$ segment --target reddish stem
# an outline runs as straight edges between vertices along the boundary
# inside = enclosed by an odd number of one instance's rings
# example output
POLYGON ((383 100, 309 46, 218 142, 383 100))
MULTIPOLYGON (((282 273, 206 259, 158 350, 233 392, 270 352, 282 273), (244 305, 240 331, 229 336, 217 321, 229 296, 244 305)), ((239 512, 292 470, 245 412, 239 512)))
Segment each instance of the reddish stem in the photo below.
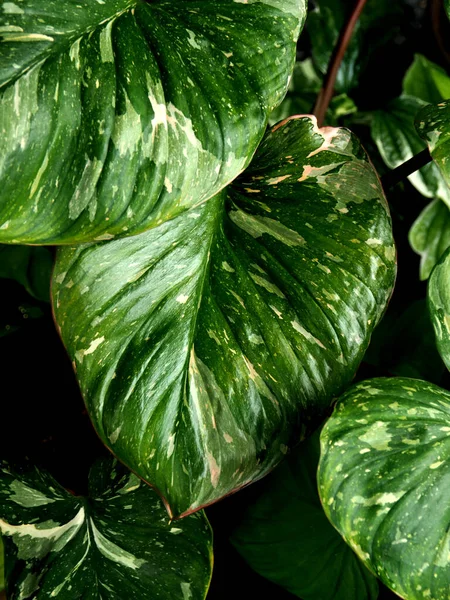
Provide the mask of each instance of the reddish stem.
POLYGON ((367 0, 356 0, 355 6, 346 25, 342 29, 336 45, 331 56, 326 75, 322 87, 317 98, 313 113, 317 119, 319 128, 323 125, 326 113, 333 95, 337 75, 344 56, 353 34, 354 29, 365 5, 367 0))

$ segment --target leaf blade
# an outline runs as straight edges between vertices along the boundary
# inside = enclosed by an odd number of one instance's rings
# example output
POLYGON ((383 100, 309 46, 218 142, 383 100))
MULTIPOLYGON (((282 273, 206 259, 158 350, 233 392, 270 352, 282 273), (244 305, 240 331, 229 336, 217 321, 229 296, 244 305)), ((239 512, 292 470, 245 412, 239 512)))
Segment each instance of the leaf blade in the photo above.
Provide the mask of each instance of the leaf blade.
POLYGON ((448 442, 450 398, 448 391, 420 380, 401 378, 380 379, 358 383, 341 397, 332 416, 325 426, 321 438, 321 458, 319 468, 319 492, 328 517, 347 542, 374 573, 399 596, 413 600, 426 597, 441 599, 446 598, 448 587, 448 573, 444 556, 447 542, 448 508, 442 501, 448 490, 448 442))
POLYGON ((54 273, 54 309, 61 333, 72 360, 93 422, 102 440, 138 474, 158 488, 176 515, 185 515, 265 475, 283 456, 287 449, 326 410, 332 396, 350 380, 391 293, 395 271, 395 253, 387 205, 377 178, 360 144, 348 131, 329 128, 318 130, 314 119, 305 116, 274 127, 261 146, 252 166, 231 188, 201 206, 140 236, 103 244, 61 251, 54 273), (83 320, 71 318, 82 311, 83 320))
POLYGON ((12 243, 78 243, 140 233, 215 195, 247 165, 265 129, 269 113, 283 98, 295 58, 295 42, 305 17, 305 1, 287 5, 267 0, 257 3, 213 2, 183 2, 120 0, 102 5, 93 0, 81 12, 71 0, 60 3, 47 3, 40 22, 36 16, 36 0, 27 0, 15 11, 11 2, 3 2, 2 28, 21 28, 22 42, 13 42, 15 33, 1 44, 0 65, 9 65, 16 48, 23 75, 8 83, 6 77, 0 97, 4 145, 0 149, 0 241, 12 243), (51 55, 52 42, 40 40, 51 31, 60 31, 51 55))

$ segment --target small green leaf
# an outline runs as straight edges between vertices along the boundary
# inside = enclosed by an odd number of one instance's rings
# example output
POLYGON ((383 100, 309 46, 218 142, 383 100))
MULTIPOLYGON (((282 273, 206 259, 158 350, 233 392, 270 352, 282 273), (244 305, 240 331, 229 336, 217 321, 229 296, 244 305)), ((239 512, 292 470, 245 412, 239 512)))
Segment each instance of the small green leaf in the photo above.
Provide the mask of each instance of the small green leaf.
POLYGON ((82 6, 74 0, 0 0, 0 129, 3 135, 0 150, 0 242, 41 244, 76 243, 136 234, 156 225, 213 196, 238 175, 249 162, 265 130, 268 116, 284 97, 295 58, 296 41, 306 14, 305 0, 196 1, 176 0, 84 0, 82 6))
POLYGON ((59 486, 50 475, 35 468, 15 468, 4 462, 0 464, 0 528, 5 546, 5 564, 7 595, 12 600, 47 600, 56 596, 60 600, 77 600, 81 598, 110 600, 134 598, 153 600, 204 600, 209 583, 212 565, 212 538, 209 524, 203 513, 196 514, 179 524, 169 522, 163 505, 157 494, 113 459, 98 461, 91 472, 91 489, 89 498, 75 497, 59 486))
POLYGON ((241 523, 231 538, 238 551, 255 571, 304 600, 375 600, 378 595, 378 585, 376 580, 363 565, 330 524, 322 508, 317 490, 316 474, 319 458, 319 437, 318 433, 306 441, 265 480, 260 496, 248 508, 241 523))
POLYGON ((49 302, 50 300, 50 282, 53 265, 53 259, 49 250, 45 248, 26 246, 16 246, 0 245, 0 278, 14 279, 24 286, 24 287, 29 294, 39 300, 49 302))
POLYGON ((439 200, 434 200, 424 209, 414 223, 409 234, 409 239, 412 249, 421 256, 420 271, 420 280, 427 280, 433 268, 445 251, 450 245, 450 210, 446 204, 439 200))
POLYGON ((422 138, 428 143, 431 155, 435 164, 438 168, 449 190, 450 182, 450 166, 449 162, 450 152, 450 101, 443 101, 436 105, 428 105, 417 115, 416 120, 417 129, 422 138))
POLYGON ((449 493, 450 487, 450 393, 427 382, 411 379, 392 378, 372 380, 356 384, 342 396, 321 435, 321 455, 318 478, 320 496, 329 519, 369 569, 399 596, 408 600, 447 600, 450 583, 449 493))
POLYGON ((350 382, 390 296, 395 275, 395 252, 388 209, 379 180, 358 140, 346 129, 318 128, 314 118, 304 117, 276 125, 263 141, 251 166, 226 192, 142 235, 98 245, 61 249, 54 272, 53 299, 57 323, 76 371, 88 410, 100 437, 129 467, 161 491, 175 516, 192 512, 265 475, 299 439, 310 422, 321 417, 335 395, 350 382))
POLYGON ((404 94, 418 98, 427 103, 437 103, 445 99, 450 97, 450 78, 445 70, 423 56, 419 54, 414 57, 414 61, 406 73, 403 82, 403 90, 404 94))
MULTIPOLYGON (((423 150, 427 146, 417 133, 414 123, 416 115, 426 105, 422 100, 410 96, 401 96, 390 103, 385 110, 374 111, 371 130, 371 134, 386 165, 392 170, 423 150)), ((409 180, 420 193, 429 198, 440 198, 450 207, 450 190, 436 165, 429 164, 409 176, 409 180)))
POLYGON ((428 288, 428 302, 431 318, 433 323, 436 336, 436 341, 439 352, 448 369, 450 369, 450 250, 447 250, 441 259, 435 267, 430 277, 428 288))

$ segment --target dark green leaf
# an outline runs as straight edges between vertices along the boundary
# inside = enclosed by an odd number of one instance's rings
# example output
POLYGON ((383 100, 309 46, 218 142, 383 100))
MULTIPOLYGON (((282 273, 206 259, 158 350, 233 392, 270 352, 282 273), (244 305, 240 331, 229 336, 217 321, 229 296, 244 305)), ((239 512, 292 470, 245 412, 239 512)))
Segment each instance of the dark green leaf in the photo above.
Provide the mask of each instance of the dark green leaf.
POLYGON ((445 70, 423 56, 419 54, 416 54, 413 63, 406 73, 403 83, 403 90, 404 94, 416 97, 428 103, 437 103, 445 99, 450 97, 450 79, 445 70))
MULTIPOLYGON (((299 115, 311 113, 316 99, 321 87, 321 79, 317 74, 314 69, 311 58, 295 64, 294 70, 287 95, 279 107, 272 112, 269 118, 269 123, 274 124, 293 115, 299 115)), ((353 101, 345 94, 341 94, 332 98, 325 119, 326 124, 336 125, 339 118, 356 112, 357 108, 353 101)))
POLYGON ((372 336, 370 345, 364 357, 364 361, 381 368, 385 371, 395 375, 421 378, 439 384, 446 370, 437 350, 433 327, 426 304, 426 300, 422 299, 412 303, 404 312, 391 311, 391 306, 372 336))
POLYGON ((242 522, 232 536, 232 542, 251 567, 263 576, 287 589, 304 600, 375 600, 378 595, 378 585, 375 579, 367 570, 330 524, 323 511, 317 491, 316 474, 319 458, 319 437, 318 433, 305 442, 266 479, 261 495, 248 509, 242 522))
POLYGON ((276 126, 265 138, 249 170, 227 190, 206 203, 142 235, 104 244, 61 250, 54 273, 54 309, 63 339, 74 364, 91 418, 101 438, 123 462, 161 491, 175 515, 190 513, 263 476, 282 458, 290 444, 296 444, 310 419, 320 418, 332 399, 352 378, 390 295, 395 273, 395 251, 387 205, 378 178, 356 137, 345 129, 318 129, 314 118, 302 117, 276 126))
MULTIPOLYGON (((427 146, 417 133, 415 128, 414 121, 417 114, 424 106, 424 102, 420 99, 408 96, 401 96, 390 103, 385 110, 375 112, 373 118, 371 132, 374 140, 386 165, 392 170, 423 150, 427 146)), ((409 176, 409 180, 422 195, 432 198, 440 198, 450 206, 450 191, 436 165, 430 164, 409 176)))
POLYGON ((4 590, 5 586, 4 577, 4 551, 3 544, 1 536, 0 537, 0 592, 4 590))
POLYGON ((24 286, 28 293, 39 300, 46 301, 50 301, 50 281, 53 265, 53 260, 50 251, 45 248, 26 246, 16 246, 0 245, 0 278, 14 279, 24 286))
POLYGON ((432 157, 447 185, 447 190, 450 183, 450 165, 449 161, 450 155, 450 101, 443 101, 436 105, 428 105, 417 115, 416 124, 418 132, 427 143, 432 157))
POLYGON ((431 317, 435 331, 438 350, 448 369, 450 369, 450 264, 450 250, 447 251, 435 267, 430 277, 428 289, 428 303, 431 317))
MULTIPOLYGON (((339 36, 341 30, 345 24, 351 7, 345 0, 315 0, 316 9, 309 13, 306 27, 311 39, 313 61, 320 73, 326 74, 330 58, 339 36)), ((347 92, 357 85, 361 64, 360 55, 362 41, 359 22, 358 22, 339 69, 336 81, 336 89, 340 92, 347 92)))
POLYGON ((434 200, 424 209, 414 223, 409 234, 409 241, 414 251, 421 255, 420 274, 421 280, 426 280, 429 276, 433 268, 445 251, 450 245, 450 211, 447 205, 439 200, 434 200))
POLYGON ((295 43, 305 16, 305 0, 268 0, 241 2, 230 0, 107 0, 85 0, 82 7, 77 0, 0 0, 0 131, 3 139, 0 149, 0 241, 18 243, 75 243, 131 235, 153 227, 216 194, 247 165, 264 131, 269 113, 277 106, 285 94, 295 55, 295 43))
POLYGON ((122 600, 130 598, 156 600, 204 600, 209 583, 212 565, 211 531, 204 513, 198 513, 178 524, 169 522, 163 505, 157 494, 114 460, 108 459, 97 464, 91 472, 92 488, 89 498, 75 497, 59 486, 49 474, 30 467, 18 469, 3 462, 0 474, 0 530, 4 538, 6 559, 5 565, 8 600, 47 600, 56 596, 60 600, 122 600))
POLYGON ((409 600, 447 600, 450 583, 449 510, 448 498, 450 491, 450 393, 429 383, 413 379, 392 378, 367 381, 356 385, 342 396, 321 435, 321 455, 318 478, 320 495, 327 514, 333 524, 370 570, 398 595, 409 600))

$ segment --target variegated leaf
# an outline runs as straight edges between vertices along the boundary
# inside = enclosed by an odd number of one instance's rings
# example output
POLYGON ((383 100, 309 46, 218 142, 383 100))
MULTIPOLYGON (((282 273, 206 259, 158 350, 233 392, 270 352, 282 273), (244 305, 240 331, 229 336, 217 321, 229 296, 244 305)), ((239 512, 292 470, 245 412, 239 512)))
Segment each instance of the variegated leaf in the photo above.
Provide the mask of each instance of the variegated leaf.
POLYGON ((436 336, 436 341, 439 352, 448 369, 450 369, 450 250, 447 251, 435 267, 430 277, 428 288, 428 303, 431 319, 433 323, 436 336))
POLYGON ((47 600, 53 598, 60 600, 121 600, 134 598, 142 600, 204 600, 209 583, 212 565, 212 539, 210 527, 204 513, 198 513, 178 524, 169 522, 163 505, 156 493, 114 460, 108 459, 96 464, 91 472, 91 492, 89 498, 73 496, 58 485, 50 475, 35 468, 15 468, 4 462, 0 464, 0 529, 5 545, 5 571, 8 600, 47 600))
POLYGON ((449 596, 450 576, 450 512, 448 502, 450 488, 450 393, 432 384, 417 379, 392 378, 371 380, 357 384, 343 395, 321 433, 321 456, 318 475, 320 496, 329 519, 370 570, 398 595, 408 600, 447 600, 449 596))
POLYGON ((416 122, 417 129, 422 138, 427 141, 431 155, 441 174, 447 185, 450 186, 450 100, 446 100, 435 105, 428 105, 417 115, 416 122))
POLYGON ((55 315, 66 347, 74 363, 90 416, 101 438, 123 462, 161 491, 174 515, 186 515, 263 476, 279 462, 290 446, 299 440, 310 419, 321 417, 333 398, 351 380, 391 294, 395 273, 395 252, 388 209, 379 180, 358 140, 347 129, 317 128, 314 118, 302 117, 279 124, 266 136, 250 168, 225 192, 169 222, 139 236, 102 244, 61 250, 54 272, 53 295, 55 315))
POLYGON ((230 0, 21 0, 0 2, 0 242, 23 243, 75 243, 130 235, 155 226, 216 194, 247 165, 265 129, 269 112, 283 99, 295 57, 295 43, 305 16, 305 0, 266 0, 245 2, 230 0))

